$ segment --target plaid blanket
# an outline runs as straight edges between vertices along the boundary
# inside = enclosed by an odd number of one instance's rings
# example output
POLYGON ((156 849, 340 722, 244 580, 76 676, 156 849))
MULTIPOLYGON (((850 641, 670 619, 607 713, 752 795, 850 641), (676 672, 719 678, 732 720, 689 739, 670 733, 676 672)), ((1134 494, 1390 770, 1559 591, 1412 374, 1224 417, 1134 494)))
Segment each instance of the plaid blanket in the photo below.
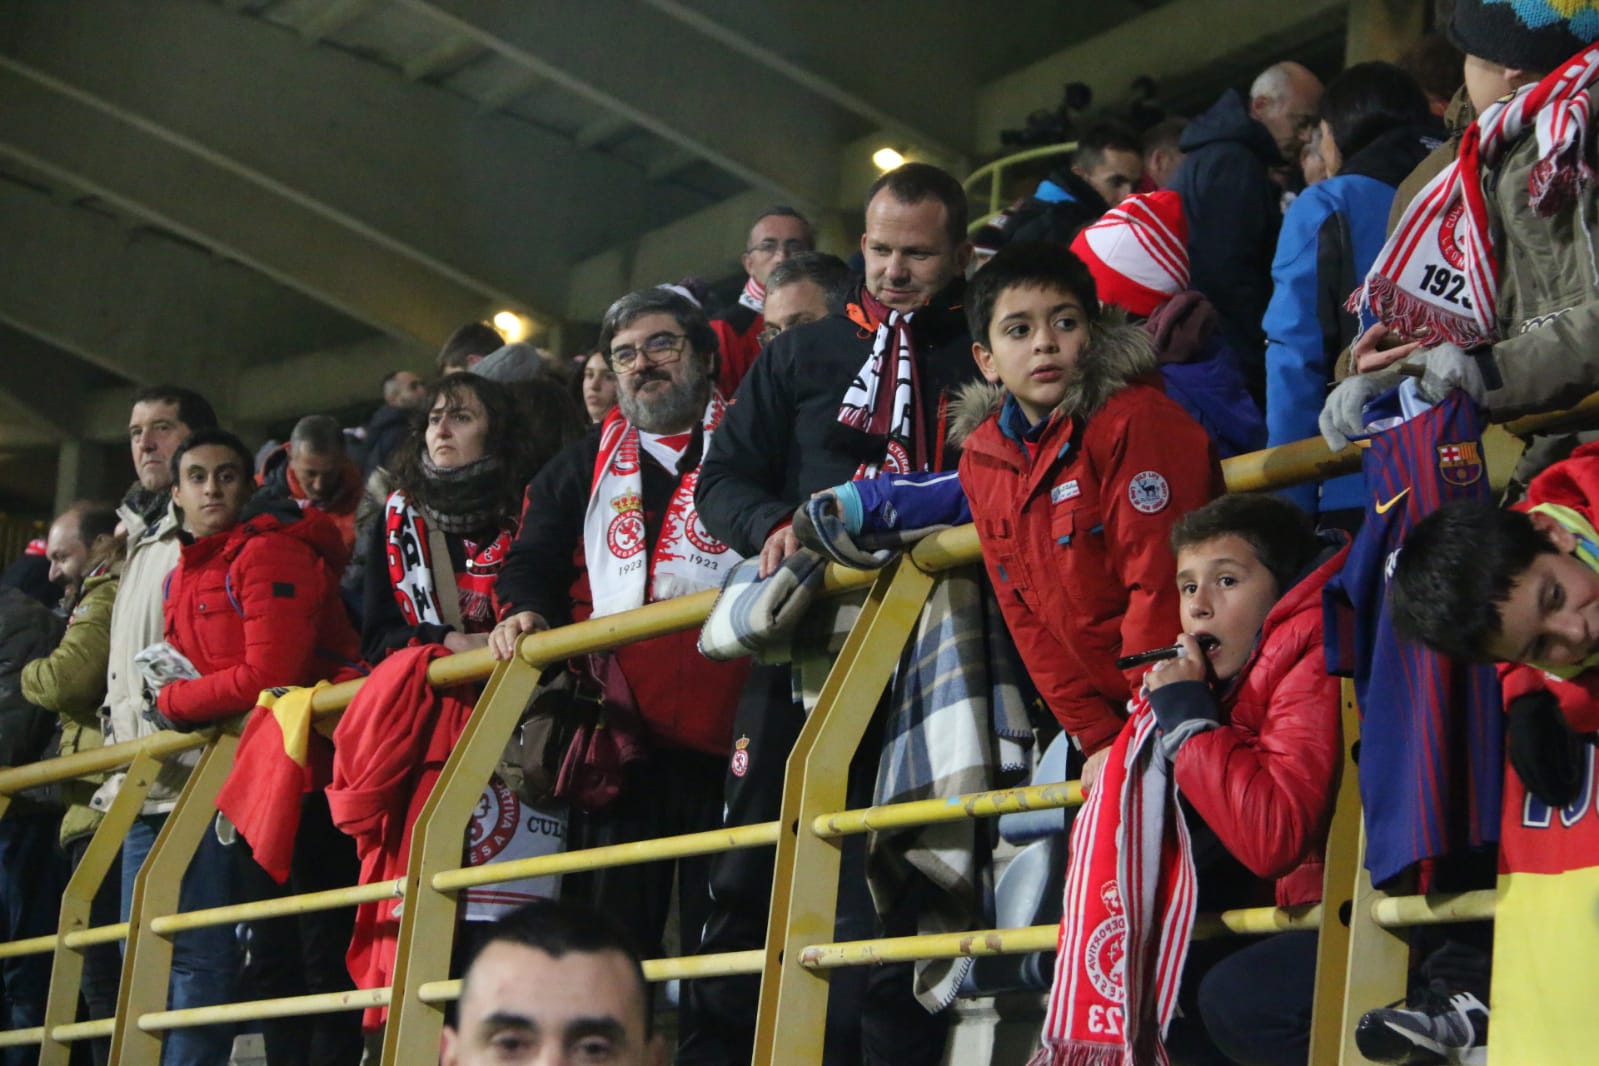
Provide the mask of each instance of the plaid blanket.
MULTIPOLYGON (((1029 772, 1032 735, 1021 683, 1022 669, 980 565, 972 565, 943 573, 937 580, 894 681, 874 801, 885 804, 959 795, 1014 785, 1029 772)), ((984 883, 995 825, 992 819, 967 820, 870 834, 868 845, 867 876, 878 910, 884 913, 914 890, 918 900, 918 932, 926 934, 964 931, 986 925, 984 883)), ((949 1006, 974 960, 923 960, 916 964, 915 996, 929 1012, 949 1006)))

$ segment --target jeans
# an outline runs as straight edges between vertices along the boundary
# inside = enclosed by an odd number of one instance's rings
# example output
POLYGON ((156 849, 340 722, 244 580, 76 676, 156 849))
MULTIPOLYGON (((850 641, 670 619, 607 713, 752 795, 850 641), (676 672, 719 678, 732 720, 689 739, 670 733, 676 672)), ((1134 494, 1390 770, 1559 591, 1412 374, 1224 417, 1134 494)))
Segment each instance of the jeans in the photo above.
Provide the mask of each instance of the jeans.
MULTIPOLYGON (((0 942, 54 934, 58 926, 60 898, 66 882, 66 862, 57 845, 60 813, 7 813, 0 821, 0 942)), ((53 956, 47 953, 8 958, 0 962, 0 1024, 6 1029, 29 1028, 43 1024, 53 956)), ((26 1066, 37 1061, 39 1051, 35 1045, 0 1050, 0 1063, 4 1066, 26 1066)))
POLYGON ((1203 1024, 1212 1041, 1231 1062, 1246 1066, 1301 1066, 1308 1061, 1309 1040, 1318 934, 1311 930, 1285 932, 1259 940, 1234 953, 1210 969, 1199 985, 1198 1002, 1203 1024))
MULTIPOLYGON (((224 925, 182 932, 174 936, 168 1009, 182 1009, 233 1002, 242 959, 233 925, 224 925)), ((237 903, 233 853, 217 839, 213 824, 205 832, 180 885, 179 910, 192 911, 237 903)), ((170 1030, 163 1040, 161 1066, 226 1066, 232 1051, 234 1028, 230 1023, 170 1030)), ((164 813, 136 818, 124 842, 122 861, 122 919, 129 920, 135 879, 167 817, 164 813)))

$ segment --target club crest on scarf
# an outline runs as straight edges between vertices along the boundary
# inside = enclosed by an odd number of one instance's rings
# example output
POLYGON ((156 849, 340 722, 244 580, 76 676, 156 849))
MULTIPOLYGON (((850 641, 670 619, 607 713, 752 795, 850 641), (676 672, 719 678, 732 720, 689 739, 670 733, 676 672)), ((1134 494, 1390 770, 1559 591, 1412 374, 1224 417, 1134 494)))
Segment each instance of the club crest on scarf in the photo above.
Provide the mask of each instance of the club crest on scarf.
POLYGON ((491 777, 489 784, 482 794, 467 826, 468 865, 484 865, 505 849, 514 836, 521 820, 520 804, 515 794, 496 775, 491 777))
MULTIPOLYGON (((1104 998, 1114 1003, 1125 1003, 1124 974, 1126 918, 1123 914, 1119 890, 1112 879, 1101 884, 1100 899, 1109 915, 1088 936, 1085 963, 1085 969, 1096 991, 1104 998)), ((1120 1031, 1120 1018, 1116 1017, 1114 1032, 1120 1031)), ((1114 1007, 1104 1013, 1120 1015, 1114 1007)), ((1108 1018, 1104 1020, 1107 1028, 1112 1024, 1108 1018)))
POLYGON ((618 559, 629 559, 645 548, 646 532, 641 496, 633 490, 611 497, 609 505, 616 512, 607 529, 606 540, 611 551, 618 559))

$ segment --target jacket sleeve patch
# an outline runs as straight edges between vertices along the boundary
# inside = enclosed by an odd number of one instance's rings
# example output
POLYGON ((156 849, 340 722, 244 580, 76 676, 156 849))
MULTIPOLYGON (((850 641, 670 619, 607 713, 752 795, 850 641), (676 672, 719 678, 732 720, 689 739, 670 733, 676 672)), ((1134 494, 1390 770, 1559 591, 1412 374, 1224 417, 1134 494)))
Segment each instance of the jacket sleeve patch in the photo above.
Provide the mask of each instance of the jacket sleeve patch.
POLYGON ((295 594, 295 584, 288 582, 274 582, 272 585, 271 594, 273 598, 294 598, 295 594))
POLYGON ((1128 494, 1131 505, 1138 511, 1145 514, 1154 514, 1164 510, 1170 501, 1170 490, 1167 480, 1158 471, 1146 470, 1134 476, 1129 483, 1128 494))

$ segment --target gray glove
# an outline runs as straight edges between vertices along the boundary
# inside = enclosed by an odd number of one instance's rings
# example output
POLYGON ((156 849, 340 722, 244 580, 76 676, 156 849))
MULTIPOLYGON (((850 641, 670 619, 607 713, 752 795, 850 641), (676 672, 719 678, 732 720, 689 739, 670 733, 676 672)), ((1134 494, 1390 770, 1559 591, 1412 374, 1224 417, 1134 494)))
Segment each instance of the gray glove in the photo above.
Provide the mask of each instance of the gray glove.
POLYGON ((1318 420, 1318 427, 1329 448, 1335 452, 1341 451, 1349 445, 1352 438, 1365 435, 1365 422, 1363 410, 1367 403, 1399 380, 1400 375, 1397 369, 1391 367, 1369 373, 1352 375, 1337 385, 1328 396, 1318 420))
POLYGON ((1432 404, 1440 403, 1453 389, 1463 390, 1479 406, 1486 405, 1486 386, 1481 369, 1476 359, 1457 345, 1447 342, 1414 354, 1404 361, 1413 366, 1423 366, 1426 370, 1417 387, 1422 398, 1432 404))

